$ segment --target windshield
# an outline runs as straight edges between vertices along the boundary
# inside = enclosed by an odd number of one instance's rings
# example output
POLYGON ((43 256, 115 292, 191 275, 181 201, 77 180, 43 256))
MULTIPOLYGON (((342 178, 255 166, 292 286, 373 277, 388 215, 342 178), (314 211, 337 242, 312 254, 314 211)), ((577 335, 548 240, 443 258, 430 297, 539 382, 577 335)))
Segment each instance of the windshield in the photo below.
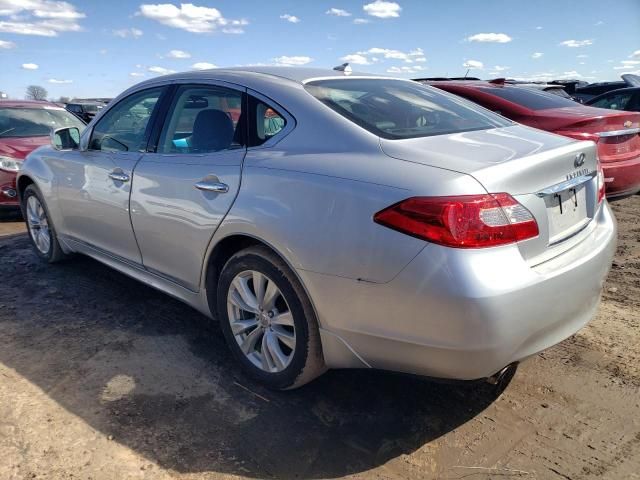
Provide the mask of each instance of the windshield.
POLYGON ((464 100, 449 96, 434 89, 414 82, 390 79, 346 79, 337 79, 312 81, 305 85, 306 90, 323 103, 348 119, 369 131, 385 139, 403 139, 447 134, 509 126, 511 122, 486 110, 479 108, 464 100))
POLYGON ((61 108, 51 107, 45 107, 43 108, 0 108, 0 137, 25 137, 48 136, 53 128, 76 127, 82 132, 86 125, 74 115, 61 108))
POLYGON ((504 99, 511 102, 525 107, 531 110, 539 110, 556 108, 573 107, 577 106, 576 102, 568 98, 564 98, 558 94, 554 94, 536 89, 520 87, 510 87, 509 86, 492 88, 488 87, 479 87, 482 91, 504 99))

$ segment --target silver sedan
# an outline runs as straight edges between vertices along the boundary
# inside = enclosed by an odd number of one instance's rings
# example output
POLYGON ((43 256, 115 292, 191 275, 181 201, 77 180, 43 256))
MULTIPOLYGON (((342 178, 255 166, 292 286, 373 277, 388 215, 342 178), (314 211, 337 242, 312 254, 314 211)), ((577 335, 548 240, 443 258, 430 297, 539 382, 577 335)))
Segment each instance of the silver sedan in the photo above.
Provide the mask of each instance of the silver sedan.
POLYGON ((101 111, 81 135, 73 127, 52 132, 52 146, 41 147, 29 156, 18 178, 18 188, 28 228, 37 254, 52 264, 74 253, 86 254, 174 297, 217 319, 228 344, 244 371, 256 380, 278 390, 299 387, 330 368, 376 368, 451 379, 494 378, 508 367, 571 336, 594 316, 615 248, 616 224, 604 196, 604 181, 593 143, 576 141, 522 126, 452 95, 406 80, 323 70, 287 68, 244 68, 185 73, 152 79, 128 89, 101 111))

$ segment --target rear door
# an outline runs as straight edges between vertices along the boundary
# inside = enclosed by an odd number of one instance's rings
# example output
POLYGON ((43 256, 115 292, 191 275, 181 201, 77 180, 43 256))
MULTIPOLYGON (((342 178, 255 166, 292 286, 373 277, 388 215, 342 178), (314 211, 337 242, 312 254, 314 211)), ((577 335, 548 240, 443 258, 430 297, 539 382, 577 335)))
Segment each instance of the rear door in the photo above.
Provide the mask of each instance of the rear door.
POLYGON ((136 167, 131 197, 131 219, 145 268, 197 292, 205 252, 214 232, 232 205, 240 185, 241 169, 246 152, 246 91, 240 87, 222 82, 208 82, 204 84, 181 85, 176 90, 168 112, 152 141, 151 152, 144 155, 136 167))

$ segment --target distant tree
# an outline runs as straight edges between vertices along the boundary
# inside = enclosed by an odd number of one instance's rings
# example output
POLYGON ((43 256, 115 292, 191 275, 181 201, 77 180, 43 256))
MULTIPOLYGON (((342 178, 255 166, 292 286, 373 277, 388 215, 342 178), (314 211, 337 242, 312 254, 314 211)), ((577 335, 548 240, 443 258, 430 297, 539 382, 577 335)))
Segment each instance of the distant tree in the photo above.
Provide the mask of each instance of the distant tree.
POLYGON ((66 96, 60 96, 57 102, 60 103, 65 103, 65 104, 70 102, 70 98, 66 96))
POLYGON ((35 85, 31 85, 27 87, 26 94, 26 98, 32 100, 46 100, 47 94, 48 94, 47 90, 43 87, 35 85))

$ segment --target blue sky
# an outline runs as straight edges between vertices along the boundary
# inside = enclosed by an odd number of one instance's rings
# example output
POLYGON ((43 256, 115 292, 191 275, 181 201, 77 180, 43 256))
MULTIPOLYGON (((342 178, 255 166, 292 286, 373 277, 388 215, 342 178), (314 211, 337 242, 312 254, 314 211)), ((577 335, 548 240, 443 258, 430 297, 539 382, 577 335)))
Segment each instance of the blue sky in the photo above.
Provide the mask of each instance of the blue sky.
POLYGON ((472 75, 488 78, 503 76, 522 78, 583 78, 589 81, 617 79, 621 73, 640 71, 640 0, 617 0, 614 6, 602 0, 552 0, 548 1, 486 0, 452 0, 448 2, 421 0, 335 0, 331 1, 291 0, 186 0, 184 4, 171 0, 90 0, 65 2, 50 0, 0 0, 0 89, 14 98, 23 98, 26 85, 44 85, 52 99, 63 96, 113 96, 134 83, 163 73, 215 66, 219 67, 254 64, 276 64, 332 67, 348 59, 356 70, 398 75, 405 77, 463 75, 469 67, 472 75))

